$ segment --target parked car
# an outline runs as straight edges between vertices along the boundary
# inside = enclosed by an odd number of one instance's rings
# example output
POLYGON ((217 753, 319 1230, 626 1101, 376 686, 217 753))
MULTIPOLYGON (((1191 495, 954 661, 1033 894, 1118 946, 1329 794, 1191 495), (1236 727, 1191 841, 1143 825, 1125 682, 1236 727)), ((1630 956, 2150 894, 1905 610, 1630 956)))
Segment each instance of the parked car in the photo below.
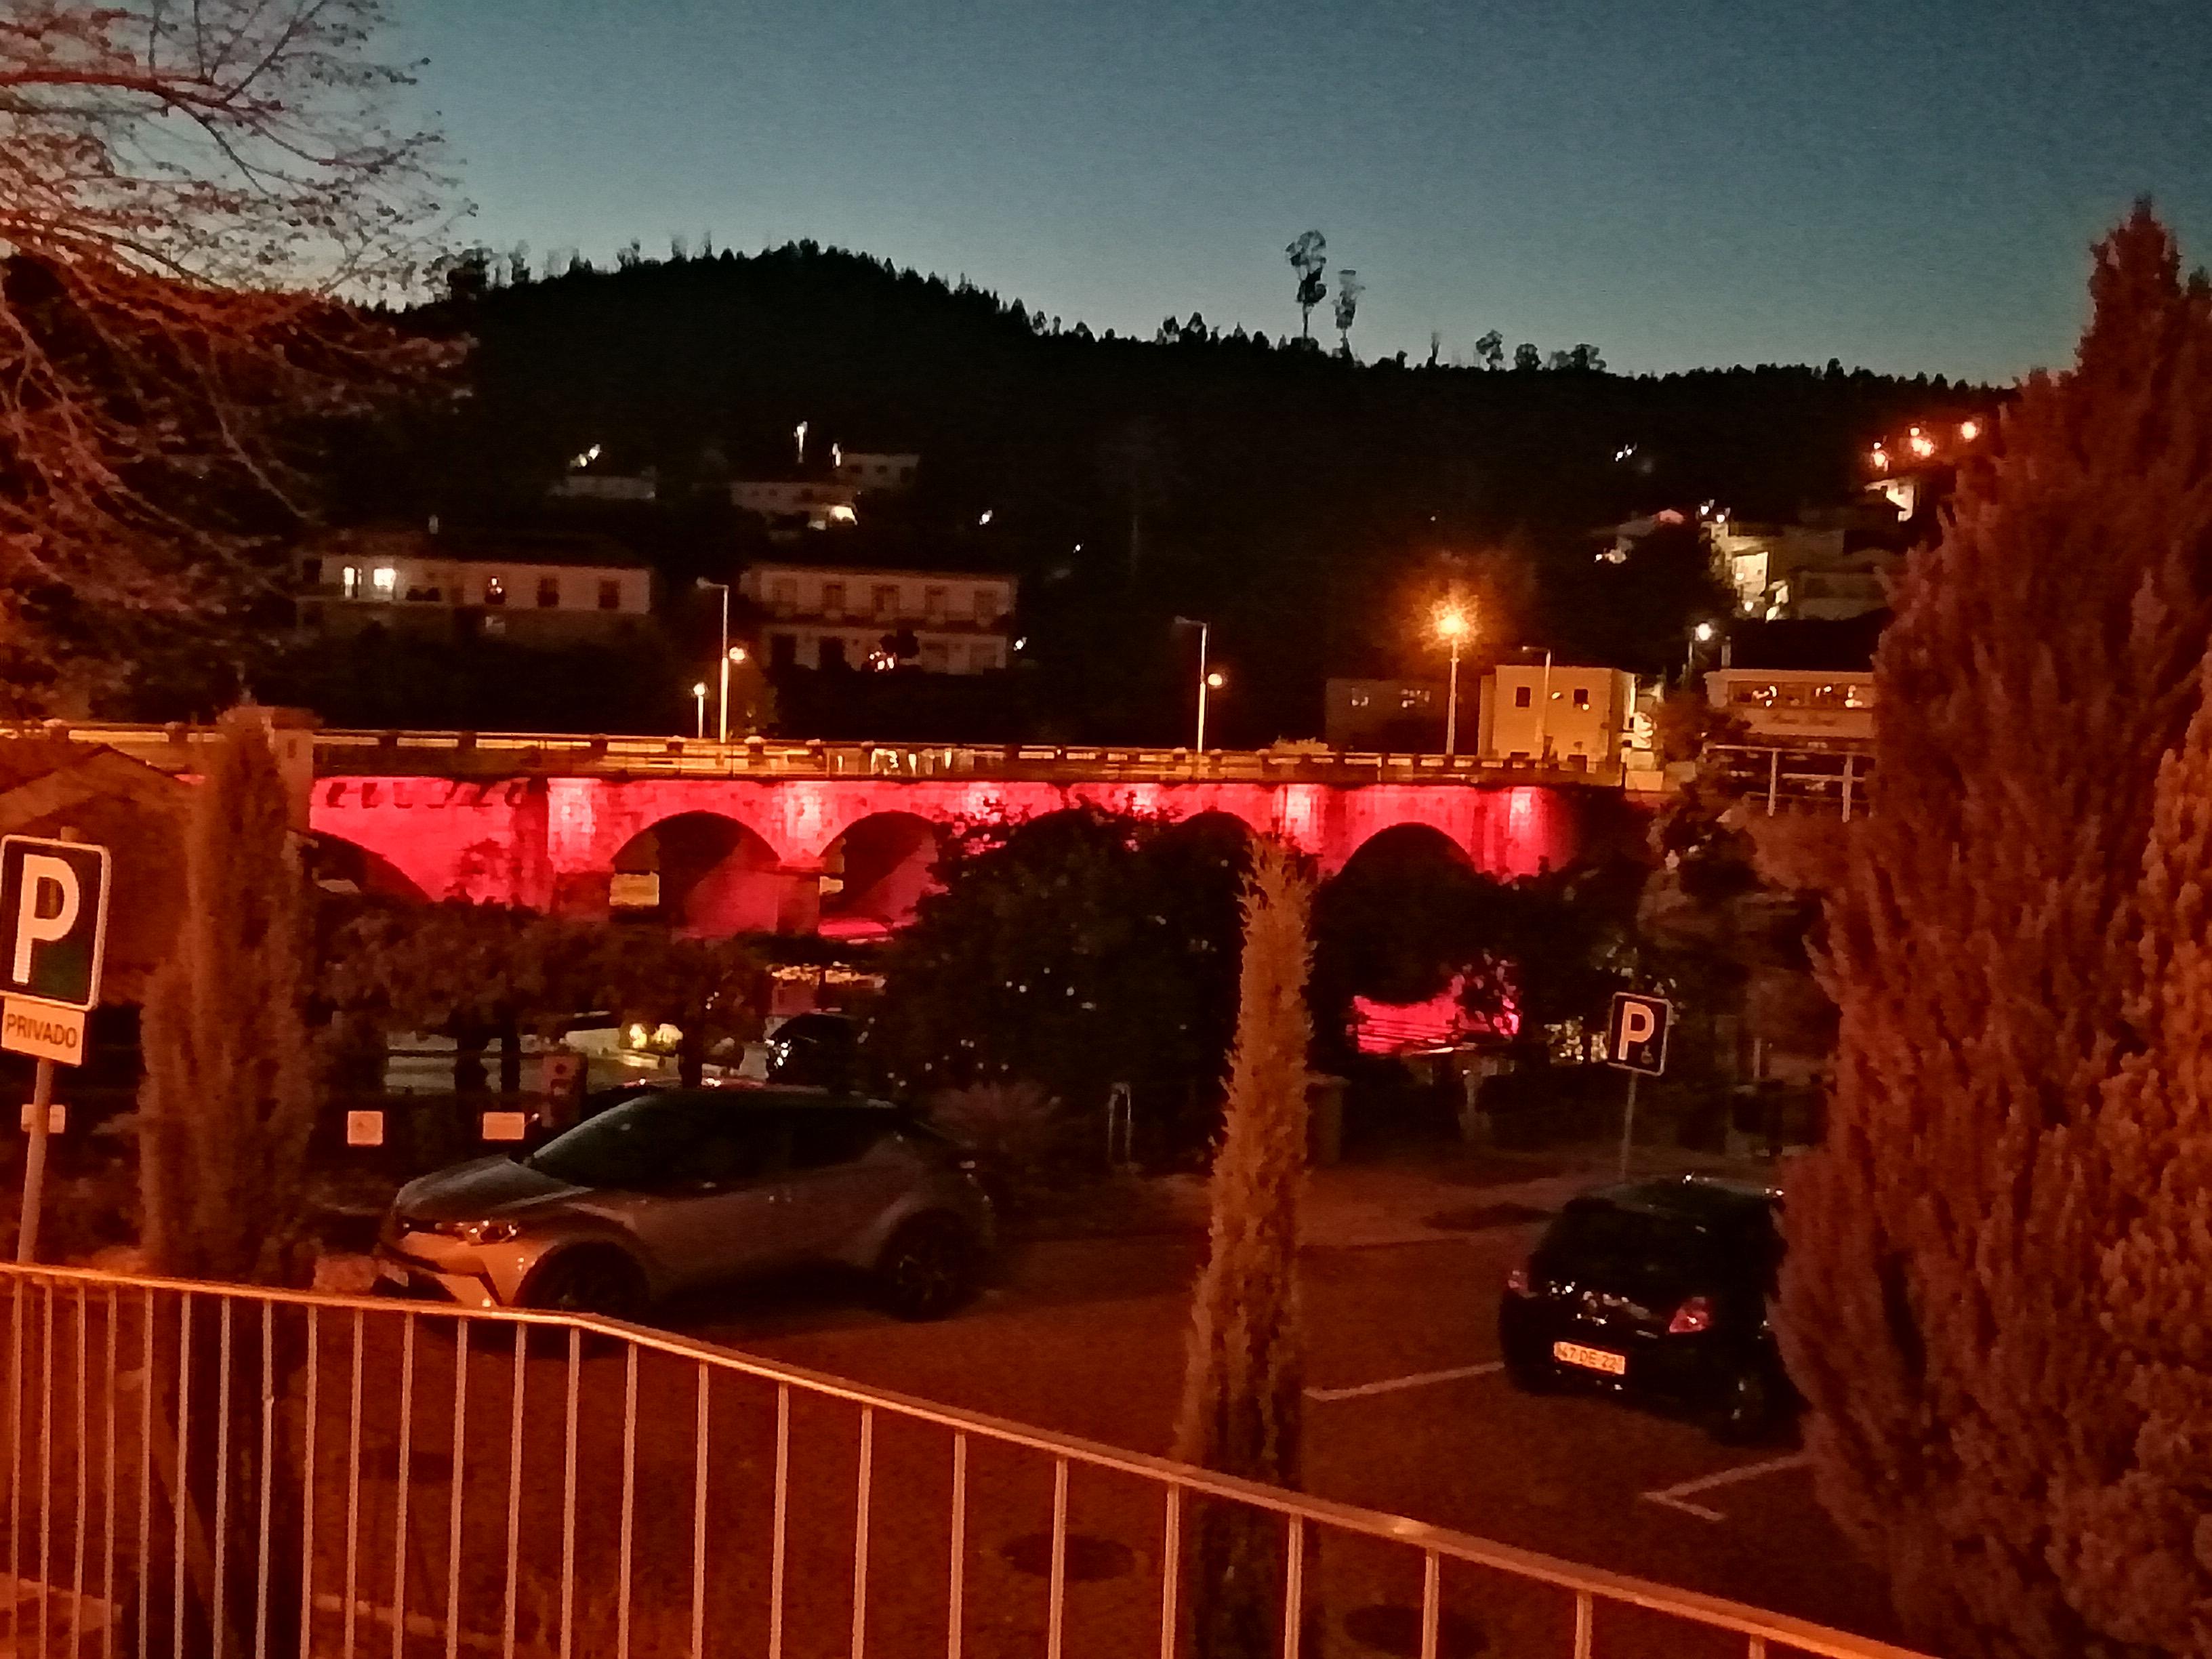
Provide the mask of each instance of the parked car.
POLYGON ((846 1091, 860 1086, 860 1024, 851 1015, 820 1010, 793 1016, 781 1023, 764 1040, 768 1052, 767 1077, 771 1083, 846 1091))
POLYGON ((994 1216, 969 1159, 931 1130, 883 1103, 785 1089, 639 1091, 598 1112, 525 1158, 482 1158, 421 1178, 400 1190, 383 1224, 377 1249, 380 1280, 389 1289, 484 1307, 562 1309, 632 1317, 677 1291, 816 1264, 842 1264, 872 1274, 888 1310, 909 1319, 937 1318, 958 1308, 975 1290, 994 1238, 994 1216))
POLYGON ((1525 1264, 1510 1273, 1499 1311, 1500 1348, 1508 1378, 1526 1392, 1581 1386, 1674 1404, 1706 1413, 1717 1437, 1732 1441, 1759 1440, 1780 1428, 1797 1404, 1778 1356, 1769 1311, 1780 1258, 1779 1194, 1765 1187, 1695 1177, 1611 1187, 1573 1199, 1553 1222, 1525 1264))

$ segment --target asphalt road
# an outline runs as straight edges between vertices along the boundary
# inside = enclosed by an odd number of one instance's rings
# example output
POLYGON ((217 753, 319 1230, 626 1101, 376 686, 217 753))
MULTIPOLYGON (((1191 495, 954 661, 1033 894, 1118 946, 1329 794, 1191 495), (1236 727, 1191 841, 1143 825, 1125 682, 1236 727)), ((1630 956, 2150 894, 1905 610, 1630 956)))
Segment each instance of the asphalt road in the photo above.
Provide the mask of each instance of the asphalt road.
MULTIPOLYGON (((1498 1371, 1493 1320, 1503 1278, 1534 1238, 1521 1227, 1428 1244, 1309 1251, 1302 1261, 1310 1354, 1305 1445, 1311 1491, 1566 1558, 1895 1640, 1882 1592, 1817 1505, 1808 1474, 1790 1445, 1747 1450, 1717 1445, 1698 1425, 1599 1398, 1521 1396, 1498 1371)), ((1033 1245, 1007 1264, 1002 1284, 963 1316, 939 1324, 911 1327, 884 1319, 821 1286, 755 1293, 742 1301, 688 1311, 684 1328, 696 1335, 856 1380, 1152 1453, 1167 1449, 1180 1384, 1189 1288, 1202 1248, 1195 1239, 1158 1237, 1033 1245)))

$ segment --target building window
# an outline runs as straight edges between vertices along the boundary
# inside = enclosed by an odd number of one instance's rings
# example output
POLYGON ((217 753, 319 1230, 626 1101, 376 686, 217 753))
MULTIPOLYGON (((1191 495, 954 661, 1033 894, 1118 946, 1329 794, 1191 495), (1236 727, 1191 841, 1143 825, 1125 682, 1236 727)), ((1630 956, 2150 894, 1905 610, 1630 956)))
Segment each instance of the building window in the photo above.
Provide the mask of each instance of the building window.
POLYGON ((824 670, 842 669, 848 665, 846 642, 842 636, 824 635, 819 640, 817 661, 819 667, 824 670))
POLYGON ((341 597, 349 599, 357 599, 359 595, 361 571, 358 567, 349 564, 343 567, 340 574, 341 597))
POLYGON ((898 606, 899 591, 896 585, 878 585, 873 590, 872 597, 874 613, 878 618, 889 618, 896 615, 898 606))
POLYGON ((307 558, 301 562, 301 579, 303 584, 310 586, 319 585, 320 580, 322 561, 319 558, 307 558))
POLYGON ((822 588, 822 606, 823 615, 832 618, 842 617, 846 603, 846 587, 843 582, 825 582, 822 588))
POLYGON ((927 618, 935 620, 943 618, 945 614, 947 601, 947 589, 942 586, 926 587, 924 592, 924 612, 927 618))
POLYGON ((1515 689, 1515 707, 1522 710, 1532 707, 1533 698, 1532 688, 1527 685, 1521 685, 1515 689))
POLYGON ((1587 709, 1589 706, 1589 688, 1583 686, 1573 687, 1572 696, 1573 706, 1577 708, 1587 709))
POLYGON ((506 600, 506 587, 503 576, 497 574, 486 576, 483 591, 483 602, 486 606, 492 607, 504 606, 506 600))
POLYGON ((621 586, 618 579, 602 578, 598 584, 598 607, 603 611, 618 611, 621 607, 621 586))
POLYGON ((540 576, 538 583, 536 599, 538 607, 542 609, 558 608, 561 601, 559 579, 552 575, 540 576))
POLYGON ((375 596, 380 599, 392 599, 397 595, 398 574, 394 566, 379 566, 371 572, 371 582, 375 596))
POLYGON ((928 672, 943 673, 950 670, 950 650, 947 644, 941 642, 931 642, 924 644, 922 654, 922 667, 928 672))
POLYGON ((770 584, 770 602, 772 607, 778 615, 788 616, 795 611, 798 602, 798 584, 795 578, 778 578, 770 584))

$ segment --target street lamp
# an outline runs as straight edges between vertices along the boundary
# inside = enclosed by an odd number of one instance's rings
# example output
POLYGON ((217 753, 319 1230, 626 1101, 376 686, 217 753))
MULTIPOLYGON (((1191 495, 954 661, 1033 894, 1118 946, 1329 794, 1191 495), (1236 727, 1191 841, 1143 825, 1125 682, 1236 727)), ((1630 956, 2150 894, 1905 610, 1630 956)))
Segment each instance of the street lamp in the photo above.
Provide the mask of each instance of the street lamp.
MULTIPOLYGON (((702 590, 719 590, 720 597, 720 659, 719 669, 719 697, 717 709, 718 740, 725 744, 728 741, 729 670, 732 663, 744 660, 742 650, 732 648, 729 638, 730 617, 730 585, 698 578, 697 586, 702 590)), ((704 736, 702 722, 700 736, 704 736)))
POLYGON ((1711 621, 1700 621, 1691 631, 1690 644, 1686 647, 1685 684, 1686 689, 1694 678, 1696 653, 1698 646, 1709 643, 1715 636, 1717 629, 1711 621))
POLYGON ((1222 676, 1208 669, 1209 622, 1177 616, 1174 620, 1176 627, 1195 628, 1199 634, 1197 705, 1194 752, 1202 755, 1206 750, 1206 727, 1209 690, 1219 689, 1224 683, 1222 676))
POLYGON ((1446 602, 1437 607, 1434 624, 1437 635, 1448 642, 1450 652, 1448 690, 1445 754, 1448 758, 1456 755, 1456 714, 1458 672, 1462 645, 1472 634, 1472 623, 1468 614, 1455 603, 1446 602))
POLYGON ((708 688, 704 681, 696 682, 692 689, 696 707, 696 736, 703 740, 706 726, 705 709, 708 688))

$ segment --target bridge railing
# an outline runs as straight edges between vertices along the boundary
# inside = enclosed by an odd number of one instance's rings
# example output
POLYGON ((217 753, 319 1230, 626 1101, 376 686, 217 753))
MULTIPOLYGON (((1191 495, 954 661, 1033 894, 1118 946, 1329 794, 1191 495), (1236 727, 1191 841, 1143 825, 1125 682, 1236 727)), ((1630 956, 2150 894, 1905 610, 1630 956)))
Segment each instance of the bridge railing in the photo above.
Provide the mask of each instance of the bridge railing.
POLYGON ((395 1659, 490 1653, 539 1659, 708 1659, 708 1655, 1003 1656, 1275 1650, 1287 1659, 1350 1642, 1428 1659, 1474 1651, 1594 1659, 1915 1659, 1883 1643, 1358 1507, 1264 1486, 609 1321, 17 1267, 5 1268, 6 1528, 15 1653, 253 1656, 389 1651, 395 1659), (1235 1641, 1223 1642, 1222 1591, 1244 1586, 1235 1641))
MULTIPOLYGON (((1342 787, 1378 783, 1498 785, 1504 783, 1621 787, 1624 773, 1619 762, 1566 760, 1542 765, 1525 759, 1401 752, 1350 751, 1287 745, 1260 750, 1208 750, 1119 745, 957 744, 744 739, 725 744, 693 738, 611 735, 332 729, 313 733, 318 774, 506 777, 521 775, 662 775, 708 778, 851 777, 1184 783, 1195 781, 1313 782, 1342 787)), ((214 734, 206 727, 51 721, 17 730, 108 745, 171 771, 194 770, 194 755, 214 734)))

